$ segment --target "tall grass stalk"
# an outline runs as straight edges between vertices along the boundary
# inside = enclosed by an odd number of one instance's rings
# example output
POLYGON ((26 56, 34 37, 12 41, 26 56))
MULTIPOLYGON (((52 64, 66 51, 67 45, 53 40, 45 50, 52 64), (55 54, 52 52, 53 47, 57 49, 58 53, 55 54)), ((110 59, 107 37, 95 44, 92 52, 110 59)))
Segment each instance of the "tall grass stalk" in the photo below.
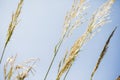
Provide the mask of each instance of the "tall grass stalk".
POLYGON ((106 42, 104 47, 102 51, 96 64, 93 71, 92 72, 90 80, 92 80, 93 77, 95 73, 99 67, 99 66, 102 61, 102 60, 104 57, 107 51, 108 47, 109 44, 112 37, 113 36, 116 29, 117 28, 115 28, 110 35, 107 41, 106 42))
POLYGON ((21 10, 23 3, 24 0, 20 0, 20 1, 17 7, 16 12, 12 14, 12 19, 9 25, 9 28, 8 28, 6 40, 3 48, 2 54, 0 60, 0 64, 1 64, 3 57, 5 53, 6 48, 10 40, 15 28, 16 28, 16 27, 18 23, 18 18, 21 12, 21 10))

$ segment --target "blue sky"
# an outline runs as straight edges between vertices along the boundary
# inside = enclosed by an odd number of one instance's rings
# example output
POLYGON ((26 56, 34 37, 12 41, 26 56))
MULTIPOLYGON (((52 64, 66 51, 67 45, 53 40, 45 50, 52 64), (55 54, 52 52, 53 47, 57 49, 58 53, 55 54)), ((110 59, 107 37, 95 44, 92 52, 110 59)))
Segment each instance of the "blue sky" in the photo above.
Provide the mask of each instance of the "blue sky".
MULTIPOLYGON (((32 57, 37 58, 41 59, 40 60, 37 64, 36 68, 36 72, 35 75, 30 75, 30 77, 26 80, 42 80, 45 74, 50 63, 51 57, 52 59, 54 47, 60 38, 63 27, 64 18, 66 14, 66 13, 71 7, 73 0, 25 0, 23 5, 22 12, 20 17, 20 21, 18 25, 15 30, 15 31, 7 48, 5 54, 3 62, 0 66, 0 80, 4 79, 3 78, 2 70, 3 68, 2 66, 7 58, 10 56, 15 55, 17 52, 18 56, 17 61, 18 63, 24 60, 32 57)), ((120 45, 120 21, 120 14, 120 0, 116 0, 116 1, 111 10, 111 15, 110 15, 112 22, 107 24, 102 27, 100 32, 95 35, 87 44, 83 46, 82 50, 79 54, 73 66, 72 67, 70 72, 66 80, 89 80, 90 76, 91 73, 94 67, 102 49, 108 37, 116 25, 118 27, 109 45, 109 47, 107 53, 104 58, 100 66, 93 79, 94 80, 115 80, 116 77, 120 75, 120 63, 119 61, 120 53, 119 49, 120 45)), ((6 36, 6 34, 8 27, 9 23, 11 20, 11 16, 16 7, 19 0, 11 1, 13 0, 0 0, 0 54, 2 51, 3 47, 6 36)), ((67 48, 70 49, 71 46, 78 37, 84 32, 88 22, 81 27, 75 30, 72 36, 64 41, 59 53, 57 57, 49 76, 48 77, 49 80, 55 80, 59 61, 61 59, 67 48)), ((107 0, 89 0, 91 6, 90 6, 88 11, 88 15, 91 15, 100 5, 106 1, 107 0)), ((88 16, 89 20, 90 16, 88 16)))

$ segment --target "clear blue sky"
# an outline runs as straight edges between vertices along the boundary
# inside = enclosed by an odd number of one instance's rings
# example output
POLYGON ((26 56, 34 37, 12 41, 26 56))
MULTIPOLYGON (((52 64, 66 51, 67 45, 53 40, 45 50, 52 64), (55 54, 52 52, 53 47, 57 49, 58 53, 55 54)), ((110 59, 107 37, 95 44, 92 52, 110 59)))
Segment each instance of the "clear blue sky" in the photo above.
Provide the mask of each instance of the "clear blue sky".
MULTIPOLYGON (((36 58, 40 58, 40 62, 37 63, 35 75, 30 75, 30 76, 27 80, 43 80, 43 78, 50 63, 50 61, 53 55, 54 46, 60 38, 63 26, 64 18, 66 13, 71 7, 73 0, 25 0, 23 5, 22 12, 20 17, 20 21, 18 25, 15 30, 10 42, 7 47, 2 65, 3 65, 5 61, 8 57, 13 55, 18 54, 17 62, 19 62, 32 57, 36 58)), ((71 70, 66 80, 89 80, 90 76, 91 73, 94 67, 102 49, 108 37, 112 31, 115 26, 118 26, 117 30, 111 41, 109 45, 109 48, 100 66, 93 79, 94 80, 115 80, 116 77, 120 75, 120 50, 119 52, 120 44, 120 0, 116 0, 116 1, 111 10, 111 15, 110 15, 112 22, 107 24, 101 28, 101 31, 94 36, 85 46, 83 46, 82 50, 80 53, 71 69, 71 70)), ((0 0, 0 54, 2 51, 3 47, 6 36, 6 34, 13 10, 14 12, 19 1, 20 0, 0 0)), ((48 77, 49 80, 55 80, 59 61, 65 52, 67 48, 69 49, 70 47, 74 42, 85 30, 87 24, 86 24, 80 28, 77 29, 69 39, 64 42, 62 46, 63 46, 60 50, 59 54, 56 58, 56 62, 54 64, 49 76, 48 77)), ((88 12, 89 16, 93 12, 103 3, 108 0, 89 0, 91 5, 89 8, 88 12)), ((3 78, 3 74, 2 73, 3 68, 0 64, 0 80, 4 79, 3 78)))

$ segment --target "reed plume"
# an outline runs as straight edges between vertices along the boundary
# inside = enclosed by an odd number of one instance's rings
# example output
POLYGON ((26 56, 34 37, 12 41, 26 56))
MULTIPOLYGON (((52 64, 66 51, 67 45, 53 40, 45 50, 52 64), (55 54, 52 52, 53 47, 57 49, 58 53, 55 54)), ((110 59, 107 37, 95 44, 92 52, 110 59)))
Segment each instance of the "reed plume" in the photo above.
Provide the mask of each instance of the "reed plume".
POLYGON ((95 73, 99 67, 99 66, 102 61, 102 60, 104 57, 107 51, 108 47, 109 44, 112 37, 113 36, 116 29, 117 28, 115 28, 110 35, 108 39, 105 44, 105 45, 101 53, 97 62, 93 71, 92 70, 91 79, 89 80, 93 80, 92 79, 95 73))
POLYGON ((12 19, 9 25, 9 28, 8 28, 6 40, 3 48, 2 54, 0 60, 0 64, 1 64, 3 57, 5 53, 6 48, 9 42, 14 31, 18 23, 18 18, 21 12, 21 10, 23 3, 24 0, 20 0, 20 1, 17 7, 16 12, 12 14, 12 19))
POLYGON ((84 23, 86 20, 84 17, 86 14, 85 10, 86 12, 86 10, 89 6, 88 2, 85 0, 74 0, 73 5, 72 3, 72 8, 70 10, 66 15, 65 18, 63 31, 63 35, 67 35, 65 36, 68 37, 73 33, 73 30, 79 27, 80 27, 80 25, 84 23))
POLYGON ((9 58, 8 58, 5 64, 4 65, 4 80, 11 80, 12 76, 13 76, 14 68, 16 57, 17 56, 13 57, 13 56, 9 58), (10 67, 8 71, 8 68, 7 68, 9 64, 10 67))
POLYGON ((16 60, 17 54, 16 56, 12 57, 14 56, 8 58, 5 64, 4 65, 4 80, 23 80, 28 77, 28 75, 31 71, 33 73, 34 68, 32 67, 34 67, 36 63, 39 59, 29 59, 25 61, 20 64, 16 64, 16 60))
POLYGON ((71 9, 66 15, 63 27, 63 31, 61 36, 60 39, 56 45, 54 49, 54 55, 51 62, 46 74, 44 78, 44 80, 46 80, 46 79, 53 64, 55 58, 58 53, 59 50, 64 40, 71 35, 74 29, 75 29, 82 24, 84 20, 83 15, 85 15, 84 11, 86 10, 88 6, 87 5, 86 1, 84 0, 82 0, 78 1, 80 0, 75 0, 73 4, 71 9), (76 19, 75 21, 73 20, 76 19))
POLYGON ((66 60, 64 65, 61 69, 58 75, 57 76, 56 80, 60 80, 61 76, 70 68, 74 61, 80 50, 84 43, 85 45, 86 41, 88 41, 91 37, 96 30, 97 32, 97 29, 104 25, 108 21, 108 17, 110 12, 110 9, 112 5, 114 2, 113 0, 109 0, 106 2, 95 12, 90 20, 90 22, 87 29, 83 35, 79 38, 78 39, 74 44, 71 49, 70 52, 69 56, 66 60))

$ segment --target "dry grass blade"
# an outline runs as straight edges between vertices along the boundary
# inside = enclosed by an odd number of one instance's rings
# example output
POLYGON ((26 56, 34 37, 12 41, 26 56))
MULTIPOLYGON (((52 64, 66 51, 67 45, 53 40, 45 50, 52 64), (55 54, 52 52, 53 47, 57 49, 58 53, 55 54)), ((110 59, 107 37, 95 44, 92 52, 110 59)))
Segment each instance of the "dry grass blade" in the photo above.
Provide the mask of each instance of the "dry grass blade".
POLYGON ((58 74, 62 65, 63 66, 65 62, 68 55, 68 49, 65 54, 63 59, 59 62, 58 70, 58 74))
POLYGON ((104 57, 105 53, 106 54, 108 47, 108 45, 116 29, 116 27, 110 35, 106 43, 105 44, 105 45, 101 53, 97 62, 93 71, 91 75, 91 79, 89 80, 93 80, 92 79, 95 73, 99 67, 99 66, 101 62, 104 57))
POLYGON ((22 4, 23 4, 23 0, 20 0, 19 4, 18 5, 15 13, 13 13, 11 22, 10 22, 7 34, 7 36, 3 50, 2 55, 0 59, 0 63, 1 63, 5 52, 6 46, 7 48, 8 43, 10 40, 15 28, 18 23, 18 18, 21 12, 22 4))
POLYGON ((60 60, 58 67, 58 73, 59 73, 62 63, 60 60))
POLYGON ((64 64, 66 60, 67 56, 68 58, 68 52, 69 54, 68 50, 67 50, 62 61, 62 64, 64 64))
POLYGON ((93 32, 97 31, 97 29, 106 23, 109 13, 111 7, 114 2, 113 0, 109 0, 101 6, 92 17, 90 21, 90 24, 89 24, 87 29, 85 33, 79 38, 78 39, 74 44, 71 49, 70 52, 68 59, 67 58, 64 65, 57 76, 56 80, 60 80, 61 77, 71 66, 79 52, 81 48, 86 42, 87 41, 90 39, 93 33, 93 32))

